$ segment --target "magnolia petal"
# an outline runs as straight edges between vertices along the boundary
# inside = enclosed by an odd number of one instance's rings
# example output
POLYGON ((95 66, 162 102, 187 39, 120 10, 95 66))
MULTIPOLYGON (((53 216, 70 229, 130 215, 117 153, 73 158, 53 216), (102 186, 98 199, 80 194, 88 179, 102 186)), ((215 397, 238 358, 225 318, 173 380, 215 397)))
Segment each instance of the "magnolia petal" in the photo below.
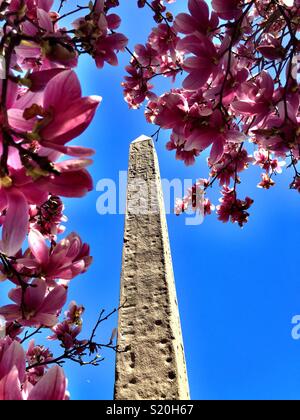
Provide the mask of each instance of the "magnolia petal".
POLYGON ((228 130, 226 133, 226 139, 228 142, 235 143, 241 143, 247 139, 247 136, 243 133, 236 130, 228 130))
POLYGON ((24 119, 23 114, 24 111, 22 109, 12 108, 8 110, 8 118, 10 126, 16 130, 17 132, 21 132, 23 133, 32 131, 35 123, 35 119, 27 120, 24 119))
POLYGON ((15 321, 15 320, 20 318, 22 314, 21 313, 19 305, 18 305, 11 304, 7 305, 0 307, 0 315, 4 317, 8 323, 9 322, 15 321))
POLYGON ((183 86, 186 90, 190 90, 191 91, 200 89, 207 81, 211 73, 211 69, 207 68, 205 68, 200 71, 193 71, 187 76, 183 82, 183 86))
POLYGON ((49 13, 42 9, 37 8, 37 16, 39 27, 43 29, 47 32, 49 33, 53 32, 53 26, 49 13))
POLYGON ((23 194, 16 190, 12 190, 7 194, 8 208, 3 225, 2 238, 1 248, 2 252, 9 256, 13 256, 20 250, 25 239, 28 231, 29 219, 29 207, 27 202, 23 194))
MULTIPOLYGON (((63 145, 81 134, 89 125, 93 118, 97 108, 101 101, 101 98, 97 96, 91 96, 93 97, 80 98, 75 101, 65 109, 56 109, 53 121, 42 130, 41 134, 44 140, 63 145)), ((53 80, 57 77, 61 75, 57 75, 53 80)))
POLYGON ((17 341, 13 341, 5 352, 0 363, 0 378, 1 378, 9 374, 10 371, 16 366, 18 372, 18 376, 21 382, 23 382, 25 378, 25 353, 21 345, 17 341))
POLYGON ((8 400, 13 401, 22 400, 21 387, 21 385, 19 379, 19 373, 17 368, 13 366, 13 369, 4 377, 0 380, 0 400, 8 400))
POLYGON ((44 180, 40 181, 42 185, 50 191, 55 195, 73 198, 78 197, 82 197, 92 190, 93 186, 93 182, 91 177, 89 173, 85 170, 73 170, 75 171, 63 172, 60 175, 54 176, 46 181, 44 180))
POLYGON ((47 85, 44 94, 44 108, 47 109, 51 107, 58 113, 64 113, 73 102, 77 100, 81 97, 81 88, 78 77, 74 71, 70 70, 66 70, 57 74, 57 75, 53 77, 47 85))
POLYGON ((84 147, 80 146, 65 146, 45 141, 44 140, 43 145, 44 147, 58 151, 60 153, 71 156, 76 157, 89 157, 95 154, 95 153, 94 149, 84 147))
POLYGON ((197 30, 197 23, 193 18, 193 17, 186 13, 181 13, 176 16, 176 18, 174 24, 174 28, 179 32, 185 34, 189 34, 197 30))
POLYGON ((46 313, 52 314, 60 310, 65 305, 67 297, 67 289, 63 286, 57 286, 51 291, 45 299, 40 309, 41 312, 46 313))
POLYGON ((211 151, 210 156, 210 160, 212 164, 213 164, 219 161, 222 157, 224 153, 224 141, 221 140, 223 139, 218 139, 214 141, 211 151))
POLYGON ((188 5, 189 10, 192 16, 198 21, 199 25, 207 25, 209 17, 209 8, 207 4, 204 0, 189 0, 188 5))
POLYGON ((64 400, 66 392, 66 379, 63 371, 61 367, 55 366, 47 372, 47 374, 43 377, 41 379, 34 387, 31 391, 28 397, 28 400, 64 400))
POLYGON ((48 263, 49 259, 49 249, 46 244, 45 240, 43 236, 40 232, 35 229, 31 229, 30 234, 29 232, 28 238, 29 246, 33 255, 34 255, 36 259, 41 265, 45 265, 48 263))
POLYGON ((27 288, 25 295, 25 297, 24 302, 27 308, 32 310, 33 312, 37 312, 39 311, 45 297, 47 288, 46 282, 42 279, 35 279, 32 283, 32 287, 27 288))

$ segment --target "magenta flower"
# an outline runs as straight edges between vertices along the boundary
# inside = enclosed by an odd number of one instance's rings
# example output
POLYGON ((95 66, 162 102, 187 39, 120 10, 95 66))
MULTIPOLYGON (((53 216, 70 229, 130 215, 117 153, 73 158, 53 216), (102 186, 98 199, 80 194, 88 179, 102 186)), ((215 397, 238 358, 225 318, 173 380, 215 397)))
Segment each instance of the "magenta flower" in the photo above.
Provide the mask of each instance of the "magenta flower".
POLYGON ((51 401, 60 400, 65 400, 69 398, 66 392, 67 382, 62 368, 58 366, 55 366, 49 370, 29 392, 27 398, 23 399, 32 400, 47 400, 51 401))
POLYGON ((195 158, 201 153, 195 149, 188 151, 185 150, 185 146, 186 140, 183 136, 183 134, 180 135, 174 132, 171 135, 170 140, 167 144, 166 147, 168 151, 176 150, 176 159, 184 161, 185 165, 190 166, 194 164, 195 162, 195 158))
POLYGON ((36 366, 29 370, 27 374, 27 378, 32 385, 35 385, 45 374, 48 369, 48 365, 45 363, 49 362, 50 363, 53 359, 53 355, 48 348, 39 345, 35 345, 34 340, 31 340, 28 347, 26 354, 26 359, 29 366, 36 365, 36 366))
POLYGON ((11 290, 9 294, 10 299, 16 304, 7 305, 0 308, 0 314, 8 321, 18 321, 22 326, 37 327, 43 326, 48 327, 53 327, 57 322, 57 317, 66 301, 67 293, 67 288, 59 284, 50 291, 48 290, 46 282, 41 279, 35 279, 24 293, 20 287, 11 290))
POLYGON ((270 60, 282 59, 284 56, 284 49, 281 44, 280 40, 271 34, 267 34, 263 39, 261 43, 257 48, 257 52, 258 51, 266 58, 270 60))
POLYGON ((210 155, 210 162, 214 164, 223 157, 225 145, 229 143, 241 143, 246 137, 244 134, 236 129, 229 129, 220 110, 215 110, 209 118, 209 123, 203 124, 203 126, 196 127, 189 136, 185 145, 185 150, 190 151, 195 149, 201 152, 212 144, 212 147, 210 155))
POLYGON ((78 341, 77 336, 81 333, 82 327, 77 325, 73 325, 66 321, 56 325, 53 329, 54 335, 48 338, 51 340, 59 340, 64 348, 66 349, 70 349, 78 345, 81 345, 86 343, 86 341, 81 341, 83 342, 78 341))
POLYGON ((129 105, 133 109, 138 109, 143 101, 147 98, 151 99, 151 89, 154 87, 147 81, 152 75, 149 71, 140 69, 135 66, 133 62, 128 66, 126 66, 126 70, 129 74, 124 77, 125 81, 121 83, 124 88, 124 94, 125 100, 129 105))
POLYGON ((24 351, 22 347, 18 342, 13 340, 9 338, 0 339, 0 381, 4 377, 10 372, 13 367, 16 367, 19 373, 18 377, 22 383, 25 378, 25 355, 24 351))
POLYGON ((2 229, 2 239, 0 242, 0 251, 9 256, 14 256, 20 249, 28 231, 29 221, 29 205, 41 205, 48 200, 48 190, 57 195, 61 195, 67 197, 82 197, 88 192, 92 190, 92 181, 91 177, 84 167, 91 161, 83 160, 74 160, 57 163, 55 166, 60 174, 54 174, 34 180, 26 174, 25 169, 14 170, 10 168, 12 176, 0 179, 0 212, 6 211, 2 229))
POLYGON ((300 159, 300 153, 299 149, 300 141, 299 122, 298 111, 298 107, 295 109, 293 102, 287 102, 286 106, 282 100, 277 106, 278 114, 269 114, 265 120, 260 124, 259 128, 256 128, 252 131, 255 137, 263 148, 277 153, 285 155, 288 151, 292 150, 295 158, 300 159))
POLYGON ((23 258, 18 260, 18 264, 24 265, 28 267, 31 267, 35 274, 39 273, 42 276, 52 285, 54 280, 58 279, 65 280, 70 280, 86 271, 92 262, 89 246, 81 241, 80 237, 76 234, 72 233, 56 245, 49 249, 43 236, 39 231, 32 229, 28 239, 30 248, 23 258))
POLYGON ((241 228, 247 223, 249 216, 248 210, 254 202, 251 198, 247 197, 243 200, 238 199, 236 195, 236 191, 224 185, 222 192, 222 198, 219 200, 221 204, 217 208, 217 212, 219 220, 226 224, 230 219, 234 223, 238 223, 241 228))
POLYGON ((254 158, 255 160, 253 164, 259 166, 266 171, 272 174, 272 173, 276 173, 281 174, 282 172, 282 167, 286 165, 286 161, 279 161, 278 159, 274 159, 271 153, 266 150, 262 149, 260 149, 254 152, 254 158))
POLYGON ((189 108, 188 103, 185 97, 179 93, 175 91, 166 94, 157 99, 150 103, 147 112, 146 110, 146 115, 149 121, 158 125, 166 129, 177 129, 184 124, 186 118, 188 114, 189 108))
POLYGON ((211 76, 216 77, 219 68, 220 58, 215 46, 211 40, 204 36, 198 37, 190 35, 186 37, 178 42, 177 47, 180 51, 192 53, 194 55, 185 59, 182 67, 189 74, 183 82, 183 87, 188 90, 197 90, 204 86, 205 84, 211 76))
POLYGON ((95 61, 98 68, 102 68, 107 61, 110 65, 117 66, 118 64, 118 60, 116 52, 120 51, 124 51, 124 50, 128 43, 128 39, 124 35, 119 33, 115 33, 107 36, 99 38, 96 42, 94 47, 95 51, 95 61))
POLYGON ((209 8, 207 4, 204 0, 188 0, 188 6, 190 14, 185 13, 181 13, 177 15, 175 20, 174 27, 178 32, 188 35, 198 32, 204 35, 208 34, 218 27, 219 20, 215 12, 212 13, 211 18, 209 16, 209 8))
POLYGON ((240 16, 242 9, 238 7, 244 3, 239 0, 212 0, 212 5, 213 9, 221 19, 225 20, 229 20, 238 18, 240 16))
POLYGON ((16 341, 14 341, 9 338, 0 339, 0 400, 22 400, 21 387, 21 383, 25 382, 25 366, 26 368, 25 359, 25 354, 23 349, 21 345, 16 341))
POLYGON ((70 197, 82 197, 92 190, 93 186, 93 182, 91 177, 85 167, 91 164, 92 160, 82 159, 74 159, 60 162, 55 164, 55 168, 58 172, 58 174, 53 174, 46 177, 42 177, 35 181, 35 186, 41 190, 51 191, 51 193, 59 196, 70 197))
POLYGON ((246 82, 242 84, 238 92, 238 99, 231 104, 233 108, 237 113, 248 116, 257 116, 256 124, 269 114, 273 107, 274 82, 269 73, 263 71, 259 77, 253 82, 246 82))
MULTIPOLYGON (((232 180, 234 183, 238 174, 248 168, 250 162, 253 162, 253 158, 249 156, 246 149, 241 149, 239 144, 228 143, 225 147, 224 154, 220 160, 211 166, 211 171, 210 175, 213 179, 213 177, 217 176, 219 181, 220 186, 229 186, 232 180)), ((210 164, 210 160, 208 163, 210 164)))
MULTIPOLYGON (((94 153, 91 149, 74 146, 66 146, 66 143, 82 133, 90 123, 100 101, 100 97, 81 97, 81 90, 77 76, 71 71, 52 71, 36 72, 32 80, 34 92, 29 90, 18 99, 16 89, 12 84, 8 83, 8 115, 9 123, 16 131, 39 139, 30 145, 32 151, 32 146, 40 158, 55 161, 62 153, 74 156, 85 157, 94 153), (39 91, 45 87, 44 95, 39 91)), ((55 165, 58 174, 49 173, 35 163, 30 163, 30 169, 23 167, 18 151, 14 148, 9 148, 7 163, 8 174, 0 178, 0 211, 5 214, 0 245, 0 251, 9 256, 14 256, 20 249, 28 231, 29 215, 29 205, 42 205, 47 199, 50 191, 54 194, 69 197, 81 197, 92 189, 92 180, 85 168, 92 161, 86 160, 63 161, 55 165)), ((23 146, 26 153, 27 146, 23 146)), ((0 147, 2 154, 2 141, 0 147)), ((16 138, 16 142, 21 141, 16 138)))
POLYGON ((40 379, 36 385, 31 384, 29 380, 30 374, 28 375, 25 369, 26 365, 25 362, 26 358, 25 353, 20 343, 9 338, 0 339, 0 400, 9 400, 13 401, 20 400, 64 400, 67 398, 66 389, 66 379, 63 371, 60 367, 56 366, 51 369, 40 379))
POLYGON ((0 206, 2 211, 7 210, 2 228, 2 239, 0 242, 0 251, 9 256, 13 256, 18 252, 22 245, 27 233, 29 224, 29 218, 28 214, 29 208, 26 197, 21 192, 14 188, 7 189, 0 186, 0 206))
MULTIPOLYGON (((45 88, 42 98, 39 91, 32 95, 30 91, 23 96, 15 103, 19 107, 23 107, 27 104, 23 115, 26 120, 35 122, 33 134, 39 139, 37 144, 44 147, 41 152, 42 156, 49 155, 51 150, 77 157, 85 157, 92 154, 93 150, 75 146, 65 146, 65 144, 77 137, 88 127, 92 120, 98 106, 102 99, 96 96, 86 97, 82 97, 80 83, 75 73, 69 69, 58 73, 50 79, 45 88), (29 94, 29 100, 26 98, 29 94)), ((35 76, 35 83, 43 84, 44 77, 46 77, 45 72, 41 72, 41 81, 38 80, 38 76, 35 76)))
POLYGON ((128 43, 128 39, 123 34, 114 32, 120 26, 121 20, 119 16, 115 14, 107 14, 109 7, 108 3, 100 0, 95 3, 95 7, 90 15, 89 15, 84 18, 80 18, 73 22, 73 26, 75 29, 78 36, 84 35, 88 40, 84 45, 95 60, 95 62, 98 68, 102 68, 106 62, 114 66, 118 65, 117 51, 124 51, 124 50, 128 43))

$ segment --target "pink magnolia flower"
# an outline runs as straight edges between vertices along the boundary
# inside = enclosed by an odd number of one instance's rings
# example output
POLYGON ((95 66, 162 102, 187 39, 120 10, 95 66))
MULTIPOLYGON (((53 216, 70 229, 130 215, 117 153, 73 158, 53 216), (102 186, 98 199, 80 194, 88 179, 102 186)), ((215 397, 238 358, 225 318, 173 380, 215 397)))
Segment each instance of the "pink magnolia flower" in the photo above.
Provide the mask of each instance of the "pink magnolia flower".
POLYGON ((210 155, 210 160, 212 164, 217 162, 223 157, 225 145, 229 143, 241 143, 246 137, 244 134, 236 129, 228 129, 221 111, 215 110, 209 118, 209 123, 204 124, 193 130, 189 136, 185 145, 185 150, 188 151, 196 149, 197 150, 202 151, 212 144, 212 147, 210 155))
MULTIPOLYGON (((58 72, 41 72, 41 78, 35 76, 35 92, 29 90, 18 99, 17 92, 11 83, 8 84, 8 121, 11 127, 19 133, 36 139, 28 146, 24 145, 24 154, 28 147, 36 153, 40 163, 34 161, 24 168, 17 149, 10 146, 8 152, 7 167, 8 173, 0 178, 0 211, 4 216, 0 250, 8 256, 14 256, 21 247, 28 231, 29 215, 29 205, 42 205, 47 199, 50 191, 54 194, 70 197, 81 197, 92 189, 92 180, 85 168, 92 161, 84 160, 65 161, 55 164, 56 173, 49 173, 49 160, 55 160, 63 153, 83 157, 88 156, 94 152, 90 149, 74 146, 66 146, 65 144, 83 132, 91 122, 101 98, 81 98, 81 91, 77 76, 71 71, 62 71, 58 72), (40 96, 40 89, 45 86, 44 94, 40 96), (47 164, 47 170, 42 166, 47 164), (40 82, 40 88, 36 88, 40 82)), ((16 133, 15 142, 20 142, 16 133)), ((3 148, 1 140, 0 145, 1 154, 3 148)))
POLYGON ((118 60, 116 52, 120 51, 124 51, 128 43, 128 39, 122 34, 115 33, 104 37, 102 37, 97 40, 94 46, 95 61, 98 68, 102 68, 106 62, 113 66, 118 66, 118 60))
POLYGON ((64 400, 68 399, 68 395, 66 393, 66 379, 62 369, 58 366, 55 366, 48 371, 39 381, 34 387, 28 381, 22 391, 22 385, 18 377, 19 372, 16 367, 13 367, 9 373, 0 381, 0 400, 8 400, 12 401, 23 400, 64 400))
POLYGON ((212 75, 214 79, 218 72, 220 62, 220 58, 216 48, 212 41, 205 36, 198 37, 190 35, 186 37, 178 42, 177 47, 180 51, 187 52, 194 54, 194 55, 185 59, 182 67, 189 74, 183 82, 183 87, 188 90, 197 90, 204 86, 205 84, 212 75))
POLYGON ((11 290, 9 294, 10 299, 16 304, 10 304, 0 308, 0 315, 4 316, 7 321, 18 321, 22 326, 37 327, 43 326, 47 327, 51 327, 57 323, 57 317, 66 301, 67 295, 67 288, 61 285, 57 285, 50 291, 48 290, 46 282, 41 279, 36 279, 23 292, 21 286, 11 290))
POLYGON ((7 189, 2 187, 0 190, 0 203, 1 211, 7 210, 6 211, 5 217, 2 228, 2 239, 0 242, 0 251, 9 256, 13 256, 18 252, 22 245, 27 233, 29 224, 29 218, 28 214, 29 208, 26 197, 21 192, 14 188, 7 189))
MULTIPOLYGON (((150 66, 158 66, 160 65, 161 57, 158 51, 152 47, 150 43, 148 42, 145 46, 141 44, 137 44, 134 49, 134 53, 137 58, 139 63, 146 68, 150 66)), ((133 58, 133 63, 135 63, 135 61, 133 58)))
POLYGON ((299 124, 298 109, 295 109, 292 102, 287 102, 286 105, 282 101, 277 105, 278 115, 274 113, 273 114, 269 114, 259 127, 253 130, 255 137, 259 142, 261 147, 276 153, 278 155, 284 154, 292 150, 294 154, 294 157, 298 159, 300 156, 299 149, 300 139, 299 124))
POLYGON ((107 6, 103 0, 100 0, 95 3, 95 8, 89 15, 84 18, 80 18, 73 22, 73 26, 75 29, 78 36, 83 36, 89 41, 84 43, 83 47, 87 48, 93 57, 98 68, 102 68, 106 62, 114 66, 118 65, 117 51, 124 51, 128 43, 128 39, 123 34, 114 32, 120 25, 121 20, 117 14, 107 14, 107 6))
POLYGON ((45 1, 41 2, 35 1, 26 1, 25 5, 18 0, 13 2, 15 5, 15 14, 17 10, 19 17, 23 12, 23 19, 20 25, 24 34, 31 38, 25 43, 21 43, 15 49, 17 62, 25 69, 54 68, 58 66, 75 67, 78 62, 78 55, 76 51, 69 35, 65 32, 64 28, 60 30, 57 20, 60 16, 55 12, 50 12, 53 1, 45 1), (51 37, 51 42, 47 39, 38 40, 46 35, 51 37))
POLYGON ((86 340, 84 341, 78 341, 77 336, 81 333, 82 329, 83 328, 79 325, 73 325, 66 321, 62 321, 64 322, 60 323, 53 327, 53 329, 54 335, 48 338, 51 340, 59 340, 62 344, 62 346, 66 349, 70 349, 76 346, 86 344, 86 340))
POLYGON ((25 361, 26 359, 25 353, 20 343, 9 338, 0 339, 0 400, 64 400, 67 398, 66 389, 66 380, 63 371, 60 367, 56 366, 51 369, 40 379, 36 385, 30 383, 25 369, 26 367, 25 361))
POLYGON ((67 382, 62 368, 58 366, 54 366, 44 375, 34 387, 29 387, 30 390, 26 399, 29 400, 52 400, 50 401, 59 400, 64 400, 69 399, 68 395, 66 392, 67 382))
POLYGON ((85 340, 78 341, 77 336, 82 332, 82 319, 81 317, 84 311, 83 307, 77 305, 74 301, 70 303, 68 311, 65 312, 65 321, 56 325, 52 328, 54 335, 48 338, 51 340, 57 340, 61 341, 63 348, 70 349, 74 347, 78 347, 82 346, 88 342, 85 340))
POLYGON ((35 385, 45 374, 48 369, 47 362, 51 362, 53 359, 53 354, 46 347, 35 344, 34 340, 31 340, 28 348, 26 354, 26 359, 29 366, 40 364, 34 367, 28 371, 27 376, 28 380, 30 384, 35 385))
POLYGON ((91 160, 83 159, 73 159, 60 162, 55 164, 54 167, 57 171, 57 174, 53 174, 43 177, 38 178, 34 183, 36 187, 43 191, 48 191, 57 196, 71 197, 75 197, 79 198, 84 196, 93 189, 93 182, 91 176, 85 168, 93 162, 91 160))
POLYGON ((177 15, 175 20, 174 27, 178 32, 189 35, 198 32, 204 35, 211 33, 218 27, 219 20, 215 12, 212 13, 211 18, 209 16, 209 8, 207 4, 204 0, 188 0, 188 6, 190 14, 185 13, 181 13, 177 15))
POLYGON ((237 92, 240 90, 243 83, 246 82, 249 76, 249 72, 246 67, 240 68, 239 63, 232 57, 233 68, 225 80, 225 74, 221 71, 212 82, 208 88, 203 92, 203 96, 205 100, 209 103, 212 101, 219 101, 221 93, 222 91, 222 100, 223 106, 229 107, 236 98, 237 92))
POLYGON ((125 101, 129 104, 130 108, 134 109, 138 109, 143 102, 147 98, 151 99, 151 90, 153 87, 148 81, 151 77, 153 75, 151 71, 145 69, 141 70, 140 68, 135 65, 134 61, 133 59, 129 66, 126 67, 126 71, 129 73, 125 77, 125 82, 122 82, 122 86, 124 87, 124 95, 125 101))
POLYGON ((184 95, 183 95, 175 91, 163 95, 155 100, 149 103, 148 107, 146 111, 146 117, 149 122, 156 124, 163 128, 168 129, 173 129, 177 130, 180 126, 184 125, 186 119, 188 115, 189 107, 188 103, 184 95))
POLYGON ((152 48, 156 51, 158 55, 163 56, 169 54, 171 59, 175 62, 178 54, 177 49, 177 43, 179 39, 174 27, 171 32, 168 25, 164 23, 160 23, 157 27, 153 28, 149 36, 148 41, 152 48))
POLYGON ((212 5, 213 9, 221 19, 225 20, 229 20, 238 18, 240 15, 242 9, 238 6, 244 3, 239 0, 212 0, 212 5))
MULTIPOLYGON (((99 96, 82 97, 80 83, 75 73, 70 70, 58 72, 46 85, 42 97, 39 91, 33 93, 29 91, 22 96, 16 103, 17 108, 24 109, 23 117, 28 121, 32 121, 35 123, 30 135, 37 140, 34 144, 36 153, 37 151, 43 156, 47 156, 51 158, 51 151, 55 151, 69 155, 79 157, 85 157, 94 153, 91 149, 75 146, 64 146, 70 141, 79 136, 90 124, 101 100, 99 96)), ((35 84, 40 83, 42 87, 44 78, 48 76, 45 72, 41 72, 41 81, 38 80, 38 75, 35 75, 35 84)), ((51 160, 56 160, 55 154, 51 160)))
MULTIPOLYGON (((235 181, 237 174, 243 171, 249 167, 249 163, 253 161, 253 158, 249 156, 246 149, 241 150, 240 145, 232 144, 225 145, 224 154, 221 159, 217 162, 211 165, 211 172, 210 174, 212 178, 217 177, 221 186, 225 185, 229 186, 231 181, 235 181)), ((208 163, 210 164, 210 160, 208 163)))
POLYGON ((172 132, 170 139, 170 140, 166 145, 167 150, 172 151, 172 150, 176 150, 176 159, 184 161, 185 165, 189 166, 194 164, 195 163, 195 159, 200 153, 198 150, 194 149, 187 151, 185 150, 185 146, 186 140, 183 136, 183 134, 180 135, 174 132, 172 132))
POLYGON ((89 253, 90 251, 89 246, 81 241, 80 237, 73 232, 64 239, 54 246, 48 248, 44 237, 39 231, 32 229, 29 234, 28 240, 30 249, 25 253, 24 258, 19 259, 17 263, 31 268, 35 274, 39 274, 44 277, 51 285, 55 284, 54 280, 59 279, 68 281, 80 274, 85 273, 92 261, 92 258, 89 253))
POLYGON ((225 223, 230 220, 234 223, 238 223, 240 227, 243 227, 245 223, 247 223, 249 217, 249 213, 247 211, 252 205, 254 201, 248 197, 244 200, 238 199, 236 195, 236 191, 224 185, 222 192, 222 198, 219 200, 221 204, 217 208, 218 219, 225 223))
POLYGON ((283 58, 284 56, 284 49, 280 41, 280 39, 276 38, 274 35, 270 34, 266 34, 259 46, 257 47, 257 51, 258 51, 266 58, 270 60, 274 60, 283 58))
POLYGON ((233 108, 237 113, 248 116, 257 116, 256 124, 269 114, 273 107, 274 82, 270 74, 264 71, 256 78, 254 82, 246 82, 242 84, 238 93, 238 99, 231 104, 233 108))
POLYGON ((282 172, 282 168, 286 165, 286 161, 279 161, 278 159, 274 159, 269 151, 262 149, 260 149, 254 152, 254 158, 255 160, 253 164, 259 166, 263 169, 270 173, 274 173, 275 172, 279 174, 283 173, 282 172))
POLYGON ((65 227, 60 224, 68 220, 66 216, 63 214, 64 210, 64 206, 62 201, 59 197, 51 195, 42 205, 38 206, 30 206, 30 225, 31 229, 35 229, 40 231, 45 237, 51 238, 55 240, 57 235, 62 233, 65 231, 65 227))
POLYGON ((16 367, 19 373, 19 378, 22 383, 25 379, 25 354, 23 349, 21 345, 16 341, 14 341, 10 338, 4 338, 0 340, 0 381, 4 377, 10 372, 13 367, 16 367))
POLYGON ((262 189, 267 189, 267 190, 274 186, 275 184, 274 180, 272 179, 268 173, 265 173, 261 175, 262 180, 257 186, 262 189))
POLYGON ((0 250, 8 256, 14 256, 20 249, 28 231, 29 223, 29 205, 41 205, 46 202, 50 190, 54 194, 69 197, 82 197, 89 191, 91 191, 93 186, 91 177, 84 167, 91 161, 82 160, 63 161, 55 165, 58 173, 40 177, 35 180, 27 174, 25 168, 15 170, 9 167, 12 176, 0 179, 0 211, 5 212, 5 216, 2 229, 2 239, 0 242, 0 250))

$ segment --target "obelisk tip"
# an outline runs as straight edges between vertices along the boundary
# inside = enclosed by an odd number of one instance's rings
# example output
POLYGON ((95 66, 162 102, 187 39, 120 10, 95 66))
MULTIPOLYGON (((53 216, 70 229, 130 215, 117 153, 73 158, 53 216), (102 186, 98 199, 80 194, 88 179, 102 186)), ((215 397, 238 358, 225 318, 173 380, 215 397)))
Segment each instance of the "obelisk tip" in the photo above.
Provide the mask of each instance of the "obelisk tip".
POLYGON ((134 140, 133 140, 131 144, 135 144, 135 143, 147 141, 151 140, 152 142, 152 138, 148 136, 144 135, 141 135, 141 136, 134 140))

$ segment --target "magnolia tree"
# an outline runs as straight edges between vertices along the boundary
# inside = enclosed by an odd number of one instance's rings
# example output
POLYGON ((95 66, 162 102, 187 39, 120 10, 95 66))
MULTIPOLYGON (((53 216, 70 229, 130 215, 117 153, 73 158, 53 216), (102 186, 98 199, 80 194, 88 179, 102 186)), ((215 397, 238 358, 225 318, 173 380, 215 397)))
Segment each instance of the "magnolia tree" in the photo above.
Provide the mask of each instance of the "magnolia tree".
POLYGON ((253 199, 238 197, 240 174, 252 164, 262 169, 262 179, 258 187, 268 189, 274 185, 274 176, 282 171, 284 165, 291 170, 291 188, 300 191, 300 173, 297 165, 300 158, 299 95, 297 60, 300 47, 297 32, 300 27, 300 0, 212 0, 211 6, 202 0, 182 1, 185 12, 174 17, 166 7, 175 0, 137 0, 137 7, 151 9, 155 22, 146 44, 130 48, 128 38, 117 31, 122 21, 113 9, 120 5, 118 0, 96 0, 64 12, 66 0, 62 0, 56 9, 52 0, 2 0, 0 6, 2 29, 0 45, 1 82, 0 97, 1 130, 0 153, 0 203, 2 234, 0 245, 0 281, 12 283, 9 298, 11 303, 0 308, 0 399, 63 400, 68 398, 62 363, 69 360, 82 364, 98 364, 102 346, 116 349, 111 340, 106 344, 97 343, 95 339, 97 328, 109 316, 102 313, 88 338, 81 337, 83 307, 72 301, 66 313, 61 316, 67 297, 69 282, 76 276, 86 271, 91 263, 89 248, 75 232, 62 239, 64 218, 62 197, 82 197, 93 188, 91 178, 87 170, 93 150, 68 144, 88 127, 101 100, 100 96, 82 97, 79 81, 74 71, 82 54, 89 54, 100 69, 106 64, 118 65, 118 51, 126 51, 130 60, 123 85, 125 99, 133 110, 145 104, 146 119, 157 126, 156 137, 162 129, 171 130, 168 151, 176 150, 176 158, 191 166, 204 150, 210 148, 207 179, 200 179, 182 200, 177 201, 176 211, 179 215, 190 207, 204 215, 210 214, 214 209, 207 195, 210 187, 220 184, 221 198, 216 210, 219 219, 224 222, 231 221, 242 226, 247 222, 253 199), (59 341, 63 354, 53 355, 50 349, 35 343, 36 334, 48 330, 49 339, 59 341), (177 86, 160 96, 156 95, 153 82, 157 77, 169 78, 177 86), (64 18, 75 17, 71 27, 64 27, 64 18))

